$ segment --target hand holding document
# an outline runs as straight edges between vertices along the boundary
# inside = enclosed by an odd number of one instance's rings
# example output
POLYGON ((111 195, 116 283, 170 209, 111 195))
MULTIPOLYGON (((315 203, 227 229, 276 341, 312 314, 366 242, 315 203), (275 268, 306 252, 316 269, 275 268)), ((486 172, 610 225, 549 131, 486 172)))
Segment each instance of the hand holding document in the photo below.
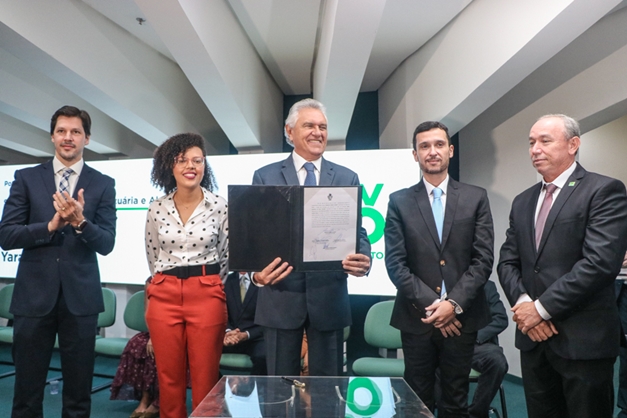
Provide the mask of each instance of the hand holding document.
POLYGON ((345 271, 355 276, 362 276, 369 271, 370 261, 366 255, 358 254, 361 186, 335 187, 277 186, 254 185, 250 186, 229 186, 229 269, 236 271, 255 271, 254 281, 261 285, 277 283, 293 271, 345 271))

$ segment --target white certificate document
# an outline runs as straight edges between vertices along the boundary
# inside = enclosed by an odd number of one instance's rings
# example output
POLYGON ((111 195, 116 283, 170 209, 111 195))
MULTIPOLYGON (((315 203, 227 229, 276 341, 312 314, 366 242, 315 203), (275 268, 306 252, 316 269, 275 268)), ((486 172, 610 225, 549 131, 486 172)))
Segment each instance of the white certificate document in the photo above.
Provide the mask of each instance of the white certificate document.
POLYGON ((303 243, 303 262, 334 261, 342 260, 348 255, 356 252, 358 209, 359 187, 352 186, 350 187, 328 187, 304 188, 303 243))

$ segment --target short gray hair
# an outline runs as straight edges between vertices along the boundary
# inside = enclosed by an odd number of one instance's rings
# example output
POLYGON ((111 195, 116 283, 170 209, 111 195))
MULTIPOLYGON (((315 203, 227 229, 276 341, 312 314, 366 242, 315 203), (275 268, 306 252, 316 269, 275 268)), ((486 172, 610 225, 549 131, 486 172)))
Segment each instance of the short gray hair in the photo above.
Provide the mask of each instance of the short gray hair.
MULTIPOLYGON (((328 121, 326 114, 326 107, 320 102, 314 99, 308 98, 299 101, 294 104, 290 109, 287 117, 285 121, 285 125, 291 128, 295 126, 300 110, 307 108, 316 109, 320 111, 328 121)), ((287 130, 284 126, 284 133, 287 143, 293 147, 294 145, 287 132, 287 130)))
POLYGON ((580 127, 578 122, 573 118, 563 114, 548 114, 540 117, 537 121, 544 119, 551 118, 557 118, 562 120, 564 127, 564 131, 565 139, 567 140, 577 136, 578 138, 580 135, 580 127))

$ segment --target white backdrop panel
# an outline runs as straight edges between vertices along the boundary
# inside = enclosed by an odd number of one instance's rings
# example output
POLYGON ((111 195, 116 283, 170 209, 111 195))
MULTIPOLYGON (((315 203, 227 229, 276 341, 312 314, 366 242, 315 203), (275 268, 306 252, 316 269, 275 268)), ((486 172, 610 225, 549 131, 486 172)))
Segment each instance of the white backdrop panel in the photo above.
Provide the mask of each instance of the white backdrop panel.
MULTIPOLYGON (((362 203, 363 223, 372 241, 373 266, 369 276, 364 278, 349 277, 349 292, 353 294, 374 295, 395 295, 395 290, 386 273, 384 262, 384 244, 382 235, 389 194, 399 189, 411 186, 420 179, 419 165, 414 161, 410 150, 331 151, 325 152, 325 158, 356 171, 364 188, 362 203)), ((89 165, 116 179, 117 219, 117 234, 115 248, 108 256, 99 258, 102 281, 108 283, 133 284, 143 284, 149 273, 144 250, 144 227, 147 208, 150 202, 163 194, 150 184, 151 159, 90 162, 89 165)), ((219 187, 217 193, 226 198, 228 184, 251 184, 254 170, 267 164, 285 159, 287 154, 254 154, 219 156, 209 156, 208 160, 215 174, 219 187)), ((4 251, 0 253, 0 277, 14 278, 21 250, 4 251)), ((0 170, 0 201, 5 202, 16 170, 27 166, 2 166, 0 170)))

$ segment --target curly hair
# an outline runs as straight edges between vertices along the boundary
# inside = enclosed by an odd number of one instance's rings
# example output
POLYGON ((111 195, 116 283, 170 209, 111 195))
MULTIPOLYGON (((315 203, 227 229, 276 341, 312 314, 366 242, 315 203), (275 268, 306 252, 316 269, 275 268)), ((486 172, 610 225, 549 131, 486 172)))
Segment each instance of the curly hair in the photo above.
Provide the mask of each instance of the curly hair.
MULTIPOLYGON (((173 136, 167 140, 155 150, 153 158, 153 166, 151 174, 151 181, 153 185, 163 190, 167 195, 176 189, 176 181, 173 174, 173 170, 176 158, 192 147, 197 147, 201 149, 204 157, 206 157, 204 139, 200 135, 193 133, 182 133, 173 136)), ((208 162, 205 159, 203 178, 200 185, 206 189, 212 192, 217 188, 217 185, 214 174, 208 162)))

